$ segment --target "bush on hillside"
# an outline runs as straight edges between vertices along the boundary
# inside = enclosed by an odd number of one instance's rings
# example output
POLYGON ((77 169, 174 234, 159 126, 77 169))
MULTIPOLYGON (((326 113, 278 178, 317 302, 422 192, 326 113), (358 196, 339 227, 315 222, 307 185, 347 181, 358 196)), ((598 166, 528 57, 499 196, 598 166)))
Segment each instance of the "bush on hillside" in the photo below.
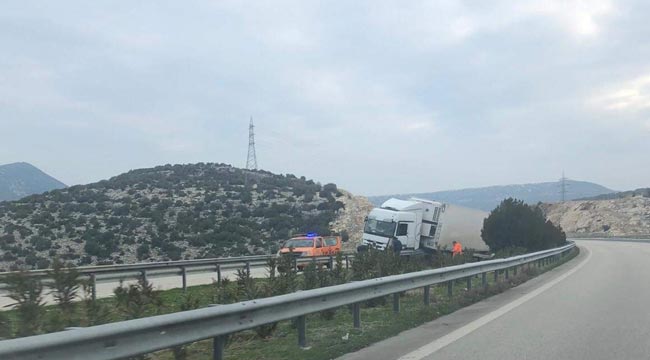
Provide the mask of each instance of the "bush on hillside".
POLYGON ((493 251, 499 251, 504 249, 521 247, 531 251, 536 251, 560 246, 566 242, 566 236, 560 227, 547 220, 539 206, 530 206, 519 200, 508 198, 495 208, 485 220, 481 234, 482 238, 493 251))

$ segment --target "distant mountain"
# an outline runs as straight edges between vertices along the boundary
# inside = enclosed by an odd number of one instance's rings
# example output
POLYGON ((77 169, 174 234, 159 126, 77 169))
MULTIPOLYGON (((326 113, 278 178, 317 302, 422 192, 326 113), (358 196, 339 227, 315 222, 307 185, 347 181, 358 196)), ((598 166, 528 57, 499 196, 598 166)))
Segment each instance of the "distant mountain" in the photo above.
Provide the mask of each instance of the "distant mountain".
POLYGON ((0 165, 0 201, 15 200, 34 194, 38 194, 57 189, 61 189, 66 187, 66 185, 30 164, 22 162, 4 165, 0 165))
MULTIPOLYGON (((504 199, 510 197, 516 198, 531 204, 539 202, 555 202, 560 200, 560 184, 556 182, 546 182, 542 183, 496 186, 424 193, 389 195, 368 197, 374 205, 379 205, 391 197, 403 199, 414 197, 439 201, 487 211, 491 211, 504 199)), ((615 192, 610 189, 594 183, 581 181, 566 180, 567 191, 566 196, 568 200, 590 197, 615 192)))
POLYGON ((577 199, 578 200, 605 200, 622 199, 631 197, 640 196, 648 198, 650 197, 650 188, 639 188, 639 189, 627 191, 609 193, 595 196, 588 197, 577 199))

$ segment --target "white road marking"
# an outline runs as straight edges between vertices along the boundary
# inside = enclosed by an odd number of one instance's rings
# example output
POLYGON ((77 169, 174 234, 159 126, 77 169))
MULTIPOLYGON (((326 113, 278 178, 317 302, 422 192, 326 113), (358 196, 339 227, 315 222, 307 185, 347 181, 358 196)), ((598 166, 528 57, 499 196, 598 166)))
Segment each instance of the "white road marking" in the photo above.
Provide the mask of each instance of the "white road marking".
POLYGON ((592 252, 582 247, 580 251, 588 251, 588 255, 582 262, 572 269, 559 277, 529 293, 474 321, 450 333, 399 358, 398 360, 420 360, 431 355, 446 346, 454 342, 496 319, 537 296, 570 276, 584 266, 590 260, 592 252))

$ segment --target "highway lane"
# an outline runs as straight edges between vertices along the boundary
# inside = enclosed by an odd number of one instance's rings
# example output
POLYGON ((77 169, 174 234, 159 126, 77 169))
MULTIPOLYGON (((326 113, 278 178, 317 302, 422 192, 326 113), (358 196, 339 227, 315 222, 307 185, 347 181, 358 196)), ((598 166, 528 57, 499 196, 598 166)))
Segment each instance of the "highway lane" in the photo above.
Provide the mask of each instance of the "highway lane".
POLYGON ((470 359, 514 359, 650 359, 650 245, 636 242, 576 241, 583 250, 577 259, 509 291, 371 346, 358 352, 346 355, 340 360, 377 359, 425 360, 470 359))

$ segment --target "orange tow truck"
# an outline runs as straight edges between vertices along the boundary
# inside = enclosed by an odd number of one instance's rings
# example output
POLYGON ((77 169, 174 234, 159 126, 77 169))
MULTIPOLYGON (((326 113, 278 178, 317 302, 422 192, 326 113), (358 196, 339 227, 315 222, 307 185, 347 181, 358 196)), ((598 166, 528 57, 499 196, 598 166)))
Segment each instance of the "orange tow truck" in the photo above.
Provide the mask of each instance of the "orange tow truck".
MULTIPOLYGON (((295 236, 285 242, 279 252, 279 255, 283 255, 291 253, 297 257, 332 256, 338 254, 341 250, 341 236, 321 236, 313 233, 309 233, 295 236)), ((306 265, 304 264, 297 264, 298 268, 303 269, 306 265)))

